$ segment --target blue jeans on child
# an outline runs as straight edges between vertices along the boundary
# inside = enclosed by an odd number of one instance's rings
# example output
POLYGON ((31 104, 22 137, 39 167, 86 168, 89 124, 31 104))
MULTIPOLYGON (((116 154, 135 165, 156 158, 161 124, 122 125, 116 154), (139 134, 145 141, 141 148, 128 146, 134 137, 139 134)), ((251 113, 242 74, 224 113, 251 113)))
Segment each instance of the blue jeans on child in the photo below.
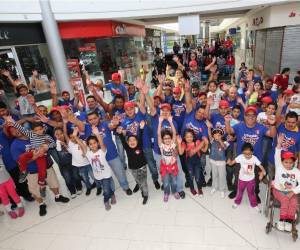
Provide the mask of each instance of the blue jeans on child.
POLYGON ((78 168, 79 174, 82 178, 84 183, 85 183, 87 189, 91 189, 92 188, 92 184, 90 182, 90 178, 89 178, 90 176, 93 180, 94 178, 94 177, 91 165, 87 165, 85 166, 80 167, 76 167, 74 168, 78 168))
POLYGON ((108 202, 109 200, 113 195, 115 190, 114 187, 114 182, 112 177, 108 178, 107 178, 100 180, 95 180, 97 186, 102 186, 104 199, 104 203, 108 202))
POLYGON ((168 194, 169 195, 171 190, 172 194, 176 193, 177 189, 176 180, 176 176, 175 176, 171 174, 166 173, 166 174, 163 178, 164 194, 168 194))
POLYGON ((201 189, 204 182, 204 178, 202 166, 200 157, 196 154, 191 157, 187 157, 186 160, 186 164, 188 172, 189 172, 188 179, 189 186, 191 190, 194 190, 194 178, 196 182, 198 189, 201 189))

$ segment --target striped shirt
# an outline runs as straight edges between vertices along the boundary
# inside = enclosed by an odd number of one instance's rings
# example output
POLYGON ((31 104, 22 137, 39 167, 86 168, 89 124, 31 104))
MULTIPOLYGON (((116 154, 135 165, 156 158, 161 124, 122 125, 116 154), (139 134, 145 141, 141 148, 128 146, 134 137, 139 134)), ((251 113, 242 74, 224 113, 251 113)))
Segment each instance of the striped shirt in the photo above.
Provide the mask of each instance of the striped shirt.
POLYGON ((36 149, 40 147, 41 145, 46 144, 47 144, 49 148, 55 148, 56 146, 56 144, 53 138, 50 136, 46 134, 42 135, 39 135, 35 133, 32 131, 26 129, 17 123, 14 123, 13 126, 17 129, 23 134, 29 138, 30 142, 30 149, 36 149))

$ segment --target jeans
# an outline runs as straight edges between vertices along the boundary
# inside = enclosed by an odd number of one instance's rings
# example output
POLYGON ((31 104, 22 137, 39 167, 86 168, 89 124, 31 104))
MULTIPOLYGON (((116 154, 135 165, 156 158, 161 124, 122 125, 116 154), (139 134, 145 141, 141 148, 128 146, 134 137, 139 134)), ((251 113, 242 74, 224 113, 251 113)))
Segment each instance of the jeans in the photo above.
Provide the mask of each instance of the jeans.
POLYGON ((152 148, 144 148, 143 151, 145 157, 152 177, 153 182, 157 181, 159 176, 158 175, 158 171, 155 159, 154 158, 152 148))
POLYGON ((124 169, 127 169, 126 161, 124 160, 126 160, 124 147, 123 147, 120 137, 116 135, 115 138, 115 140, 117 148, 118 153, 122 164, 124 169))
POLYGON ((59 166, 60 171, 65 181, 67 187, 71 194, 75 194, 77 190, 78 191, 82 190, 81 176, 80 176, 79 172, 79 168, 71 165, 68 165, 64 166, 59 166))
POLYGON ((115 159, 108 161, 109 165, 111 168, 119 183, 123 190, 125 191, 130 188, 129 187, 127 178, 125 170, 122 166, 122 164, 118 155, 115 159))
POLYGON ((176 176, 167 173, 164 177, 163 179, 164 193, 164 194, 168 194, 169 195, 170 193, 170 189, 174 195, 175 192, 176 194, 177 186, 176 188, 177 184, 176 186, 177 179, 176 181, 176 176))
POLYGON ((114 188, 114 182, 112 177, 108 178, 107 178, 100 180, 95 180, 96 186, 102 186, 104 199, 104 203, 108 202, 109 200, 114 194, 115 189, 114 188))
POLYGON ((197 154, 196 154, 191 157, 187 157, 186 160, 187 169, 189 174, 189 177, 187 181, 188 181, 190 189, 192 190, 196 189, 194 187, 194 179, 195 179, 198 189, 202 189, 202 186, 204 181, 204 177, 201 163, 200 158, 197 154))
POLYGON ((84 183, 85 183, 87 189, 91 189, 92 188, 92 184, 90 182, 89 176, 93 178, 94 179, 93 173, 91 165, 87 165, 85 166, 80 167, 76 167, 74 168, 78 168, 79 174, 82 178, 84 183))
POLYGON ((136 182, 140 187, 142 192, 143 197, 146 196, 148 196, 148 192, 147 177, 147 167, 145 166, 141 167, 143 168, 135 169, 131 169, 131 172, 136 182))
POLYGON ((263 140, 262 149, 263 155, 262 164, 264 167, 266 169, 268 165, 268 157, 270 152, 272 148, 272 138, 266 137, 264 137, 263 140))

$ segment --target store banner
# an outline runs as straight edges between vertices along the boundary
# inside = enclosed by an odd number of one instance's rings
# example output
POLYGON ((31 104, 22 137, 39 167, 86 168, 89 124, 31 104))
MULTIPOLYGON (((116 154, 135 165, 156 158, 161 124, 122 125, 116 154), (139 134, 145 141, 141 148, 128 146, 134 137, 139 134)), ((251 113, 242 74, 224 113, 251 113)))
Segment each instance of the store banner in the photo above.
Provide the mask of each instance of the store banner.
POLYGON ((79 92, 79 100, 81 103, 81 104, 85 106, 86 105, 85 100, 84 88, 80 70, 79 61, 76 59, 67 59, 67 64, 70 75, 70 80, 79 92))

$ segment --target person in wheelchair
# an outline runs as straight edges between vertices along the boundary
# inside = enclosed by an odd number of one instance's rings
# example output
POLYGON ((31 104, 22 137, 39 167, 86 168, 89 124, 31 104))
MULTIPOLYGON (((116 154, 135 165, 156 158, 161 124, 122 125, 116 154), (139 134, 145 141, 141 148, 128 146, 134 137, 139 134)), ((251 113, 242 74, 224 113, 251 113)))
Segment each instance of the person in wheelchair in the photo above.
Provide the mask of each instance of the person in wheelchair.
POLYGON ((277 146, 275 150, 275 177, 273 186, 272 191, 274 198, 280 202, 280 219, 276 226, 278 230, 292 232, 292 225, 295 220, 298 207, 298 198, 297 196, 300 192, 300 170, 295 166, 296 158, 293 152, 286 151, 282 152, 282 145, 284 138, 284 134, 279 134, 278 139, 277 146))

